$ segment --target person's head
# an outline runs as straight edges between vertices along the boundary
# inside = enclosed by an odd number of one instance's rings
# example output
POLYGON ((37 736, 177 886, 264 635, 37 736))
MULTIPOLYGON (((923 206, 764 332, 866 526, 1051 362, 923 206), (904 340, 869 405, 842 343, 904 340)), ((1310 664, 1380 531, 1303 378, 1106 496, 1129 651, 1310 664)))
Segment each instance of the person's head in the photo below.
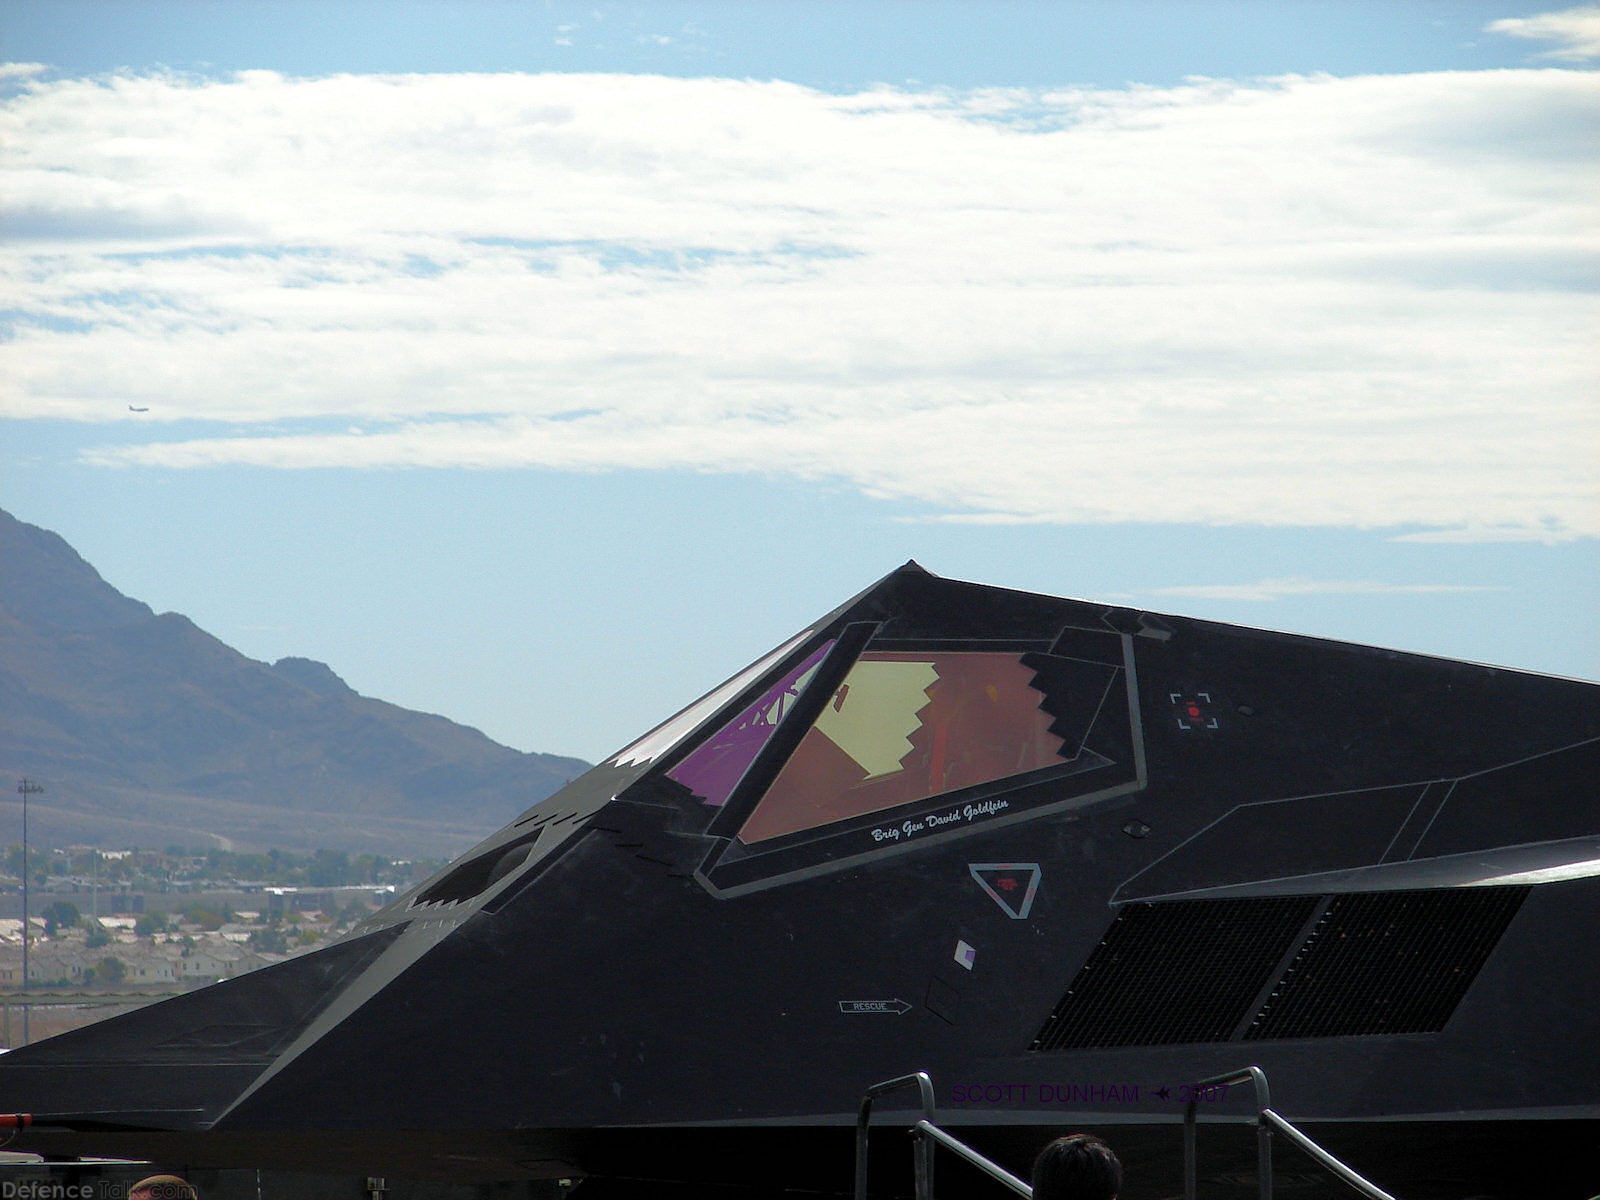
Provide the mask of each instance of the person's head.
POLYGON ((127 1200, 198 1200, 198 1193, 192 1184, 175 1175, 163 1174, 145 1178, 132 1186, 127 1195, 127 1200))
POLYGON ((1103 1140, 1091 1134, 1078 1133, 1056 1139, 1043 1148, 1034 1163, 1031 1182, 1036 1200, 1115 1200, 1122 1184, 1122 1167, 1114 1152, 1103 1140))

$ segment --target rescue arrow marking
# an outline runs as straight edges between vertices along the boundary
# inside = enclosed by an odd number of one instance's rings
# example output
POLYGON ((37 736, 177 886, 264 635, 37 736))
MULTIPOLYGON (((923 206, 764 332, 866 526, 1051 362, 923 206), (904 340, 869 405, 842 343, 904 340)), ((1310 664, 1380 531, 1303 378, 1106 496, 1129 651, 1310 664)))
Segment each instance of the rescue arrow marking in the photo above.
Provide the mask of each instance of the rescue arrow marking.
POLYGON ((885 1000, 839 1000, 840 1013, 886 1013, 896 1015, 902 1015, 914 1006, 900 999, 885 1000))

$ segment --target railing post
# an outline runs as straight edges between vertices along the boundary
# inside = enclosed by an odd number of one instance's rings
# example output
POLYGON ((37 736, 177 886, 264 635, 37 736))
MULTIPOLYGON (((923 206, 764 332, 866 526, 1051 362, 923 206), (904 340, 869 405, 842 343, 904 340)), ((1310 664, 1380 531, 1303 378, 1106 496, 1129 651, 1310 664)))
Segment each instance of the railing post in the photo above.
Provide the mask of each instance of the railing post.
POLYGON ((1259 1192, 1261 1200, 1271 1200, 1273 1195, 1271 1129, 1261 1117, 1258 1110, 1257 1127, 1257 1145, 1259 1192))
POLYGON ((1197 1130, 1195 1122, 1191 1118, 1193 1109, 1192 1105, 1186 1110, 1183 1131, 1184 1181, 1184 1200, 1197 1200, 1197 1130))
POLYGON ((913 1129, 912 1134, 914 1145, 914 1172, 916 1200, 932 1200, 932 1174, 935 1145, 920 1129, 913 1129))
MULTIPOLYGON (((874 1099, 890 1092, 915 1086, 919 1089, 924 1119, 931 1124, 934 1116, 934 1094, 930 1076, 925 1072, 917 1072, 873 1085, 864 1093, 858 1112, 856 1127, 854 1200, 866 1200, 868 1185, 868 1147, 871 1110, 874 1099)), ((934 1143, 918 1132, 914 1149, 916 1174, 917 1200, 932 1200, 934 1143)))
POLYGON ((1254 1087, 1257 1111, 1257 1135, 1259 1190, 1260 1200, 1272 1200, 1271 1131, 1260 1119, 1260 1112, 1270 1108, 1270 1093, 1265 1075, 1259 1067, 1252 1065, 1244 1069, 1204 1079, 1193 1085, 1184 1118, 1185 1200, 1197 1200, 1197 1142, 1196 1113, 1199 1093, 1205 1088, 1251 1082, 1254 1087))

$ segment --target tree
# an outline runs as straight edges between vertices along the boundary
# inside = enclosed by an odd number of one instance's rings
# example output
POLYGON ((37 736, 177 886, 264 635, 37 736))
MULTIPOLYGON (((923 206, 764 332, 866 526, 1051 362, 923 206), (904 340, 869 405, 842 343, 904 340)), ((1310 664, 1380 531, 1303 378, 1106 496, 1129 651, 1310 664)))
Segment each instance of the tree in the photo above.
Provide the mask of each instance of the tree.
POLYGON ((45 924, 45 937, 54 938, 59 928, 71 928, 77 926, 82 916, 76 905, 68 901, 57 900, 45 907, 42 914, 45 924))
POLYGON ((287 952, 288 946, 288 940, 282 929, 270 928, 258 930, 250 934, 248 941, 252 947, 262 952, 282 954, 287 952))
POLYGON ((338 886, 350 882, 351 869, 348 855, 345 851, 317 850, 313 860, 307 871, 307 882, 313 886, 320 887, 338 886))
POLYGON ((96 977, 101 983, 108 985, 114 985, 122 982, 126 975, 126 968, 120 959, 109 956, 101 958, 95 969, 96 977))
POLYGON ((141 937, 149 937, 158 932, 165 932, 169 928, 166 916, 161 912, 143 914, 136 919, 135 926, 135 933, 141 937))
POLYGON ((199 903, 195 903, 188 906, 184 911, 184 919, 190 923, 198 925, 206 931, 216 931, 227 921, 227 914, 207 907, 199 903))

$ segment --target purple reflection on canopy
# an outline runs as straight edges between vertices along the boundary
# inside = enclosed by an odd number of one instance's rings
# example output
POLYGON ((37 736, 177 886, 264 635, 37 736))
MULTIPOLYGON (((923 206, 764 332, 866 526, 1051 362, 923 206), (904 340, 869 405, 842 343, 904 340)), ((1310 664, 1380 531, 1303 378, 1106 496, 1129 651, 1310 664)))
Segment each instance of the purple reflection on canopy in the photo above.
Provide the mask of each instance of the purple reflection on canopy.
POLYGON ((835 643, 831 639, 790 670, 749 706, 668 772, 668 777, 688 787, 709 806, 724 805, 733 789, 803 689, 811 674, 835 643))

